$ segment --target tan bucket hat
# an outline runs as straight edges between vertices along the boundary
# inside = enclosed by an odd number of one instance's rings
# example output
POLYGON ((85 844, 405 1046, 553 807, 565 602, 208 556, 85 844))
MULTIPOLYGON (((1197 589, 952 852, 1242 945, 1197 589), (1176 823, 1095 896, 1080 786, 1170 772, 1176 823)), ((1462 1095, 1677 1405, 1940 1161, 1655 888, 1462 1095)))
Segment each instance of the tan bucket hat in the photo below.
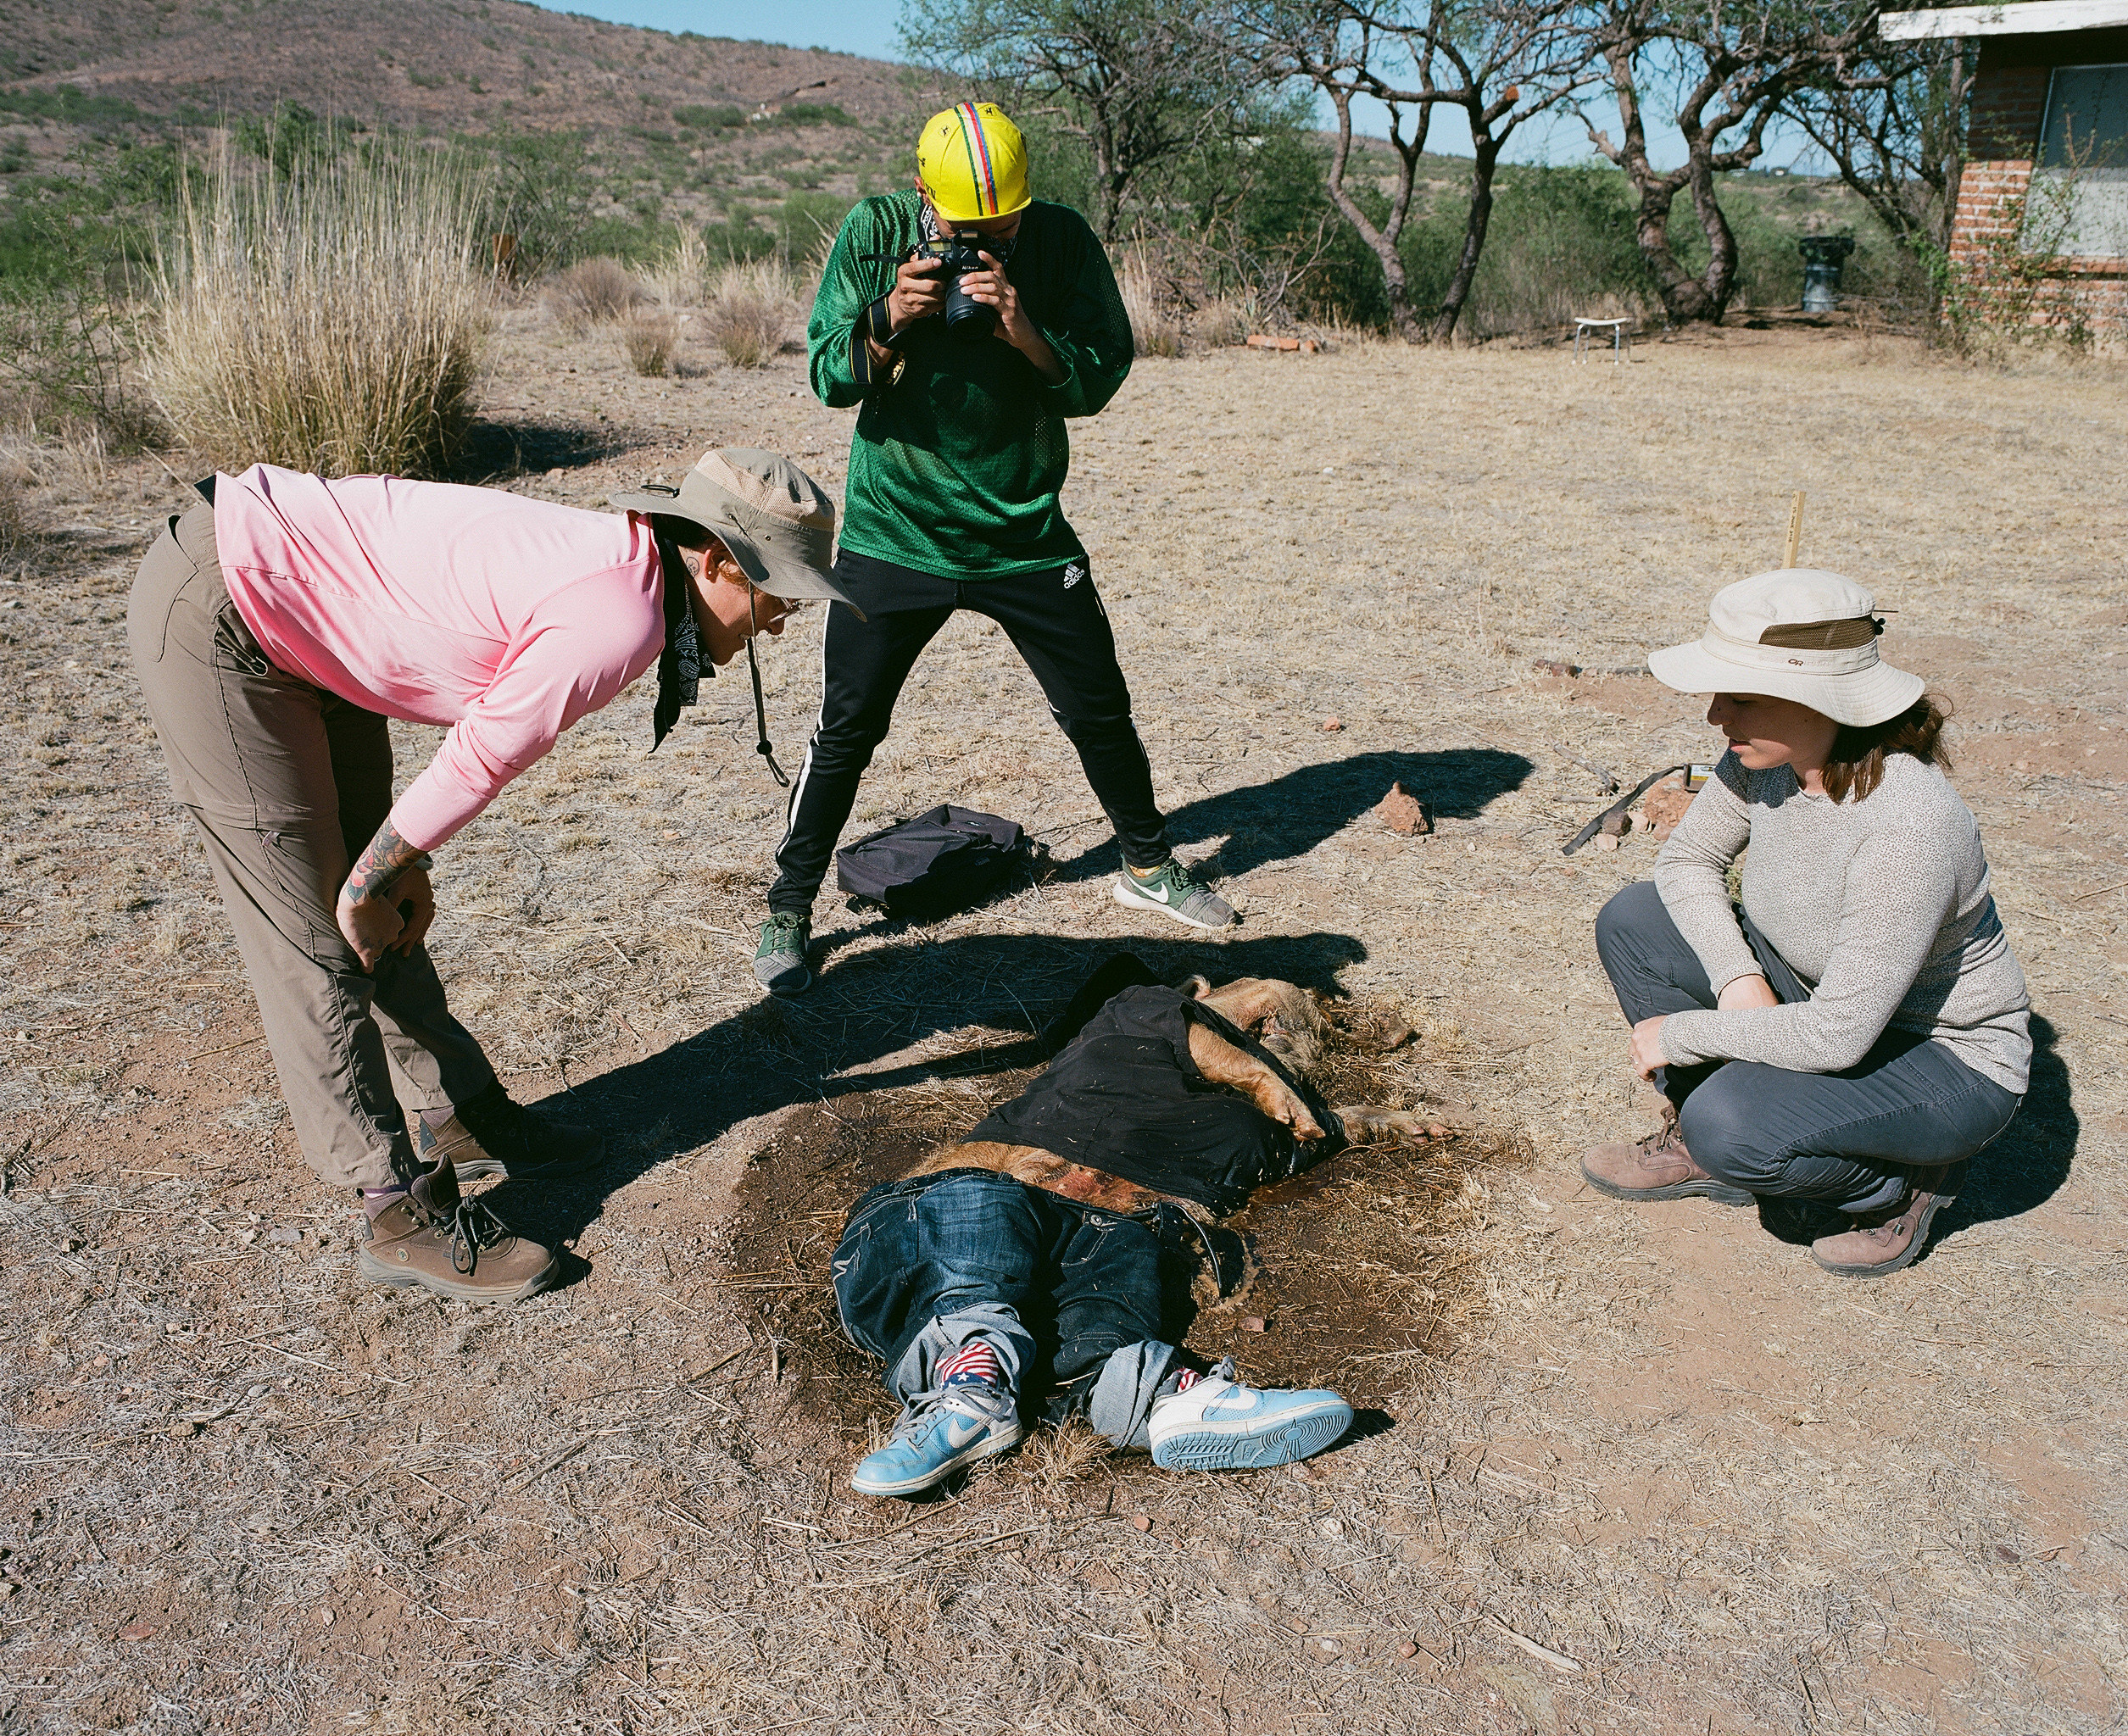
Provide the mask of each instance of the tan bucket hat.
POLYGON ((1865 727, 1886 721, 1910 708, 1924 693, 1923 679, 1880 661, 1876 641, 1883 628, 1870 593, 1848 578, 1829 571, 1792 568, 1763 573, 1724 587, 1711 600, 1709 627, 1698 641, 1656 650, 1648 658, 1652 674, 1674 689, 1693 694, 1727 693, 1785 698, 1802 704, 1847 726, 1865 727))
POLYGON ((647 484, 644 491, 611 496, 609 504, 618 509, 682 518, 699 525, 723 542, 750 581, 762 590, 787 599, 819 598, 844 604, 864 618, 850 596, 831 576, 836 513, 834 504, 804 470, 783 456, 749 448, 712 448, 702 457, 673 491, 647 484))

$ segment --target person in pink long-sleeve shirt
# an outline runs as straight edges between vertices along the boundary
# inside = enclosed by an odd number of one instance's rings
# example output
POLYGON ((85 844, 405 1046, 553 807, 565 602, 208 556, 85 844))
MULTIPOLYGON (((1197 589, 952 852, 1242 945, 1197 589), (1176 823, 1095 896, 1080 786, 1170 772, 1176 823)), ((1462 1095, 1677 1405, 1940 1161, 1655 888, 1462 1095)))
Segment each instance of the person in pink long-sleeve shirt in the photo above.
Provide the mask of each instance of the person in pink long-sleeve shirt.
POLYGON ((426 854, 460 832, 573 724, 656 665, 655 745, 694 694, 702 669, 726 663, 756 632, 777 632, 792 600, 844 595, 829 577, 834 508, 801 470, 770 453, 711 451, 674 488, 616 497, 617 514, 585 511, 493 490, 374 476, 331 480, 259 465, 202 487, 210 504, 172 519, 144 560, 128 615, 131 648, 178 796, 201 826, 304 1154, 328 1183, 359 1189, 366 1207, 359 1268, 370 1278, 481 1300, 515 1299, 552 1281, 552 1252, 510 1232, 458 1186, 486 1177, 557 1177, 598 1160, 604 1142, 514 1104, 473 1038, 451 1015, 422 940, 436 914, 426 854), (393 802, 387 718, 446 727, 432 762, 393 802))

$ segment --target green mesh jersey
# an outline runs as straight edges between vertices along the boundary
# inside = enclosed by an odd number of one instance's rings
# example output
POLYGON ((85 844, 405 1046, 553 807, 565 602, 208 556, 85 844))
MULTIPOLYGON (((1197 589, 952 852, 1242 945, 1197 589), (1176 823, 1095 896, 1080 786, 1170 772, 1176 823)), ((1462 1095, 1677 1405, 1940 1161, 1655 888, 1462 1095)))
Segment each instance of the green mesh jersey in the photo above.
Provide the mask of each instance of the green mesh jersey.
POLYGON ((1057 498, 1068 472, 1069 445, 1064 419, 1100 412, 1128 376, 1134 350, 1130 327, 1105 252, 1083 219, 1070 208, 1038 200, 1026 210, 1006 270, 1028 314, 1067 370, 1060 384, 1047 385, 1024 356, 996 337, 971 342, 949 335, 942 318, 916 322, 898 346, 907 364, 896 381, 871 370, 859 330, 872 303, 892 290, 897 265, 920 237, 920 196, 914 189, 862 199, 845 219, 826 267, 808 329, 812 387, 829 407, 860 406, 849 469, 840 545, 856 553, 943 577, 985 579, 1054 567, 1084 554, 1057 498))

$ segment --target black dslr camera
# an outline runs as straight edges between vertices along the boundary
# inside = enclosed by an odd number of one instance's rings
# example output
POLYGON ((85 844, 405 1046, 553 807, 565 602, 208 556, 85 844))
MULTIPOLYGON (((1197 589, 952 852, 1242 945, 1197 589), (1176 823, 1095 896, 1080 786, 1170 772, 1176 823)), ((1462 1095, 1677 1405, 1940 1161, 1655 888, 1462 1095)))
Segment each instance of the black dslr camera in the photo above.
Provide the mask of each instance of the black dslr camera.
POLYGON ((981 256, 986 250, 1002 264, 1011 258, 1012 242, 989 238, 972 231, 960 231, 947 237, 918 243, 911 258, 936 260, 944 265, 940 278, 946 292, 943 316, 950 334, 968 342, 992 337, 997 329, 997 315, 994 309, 970 297, 961 281, 966 275, 991 269, 981 256))

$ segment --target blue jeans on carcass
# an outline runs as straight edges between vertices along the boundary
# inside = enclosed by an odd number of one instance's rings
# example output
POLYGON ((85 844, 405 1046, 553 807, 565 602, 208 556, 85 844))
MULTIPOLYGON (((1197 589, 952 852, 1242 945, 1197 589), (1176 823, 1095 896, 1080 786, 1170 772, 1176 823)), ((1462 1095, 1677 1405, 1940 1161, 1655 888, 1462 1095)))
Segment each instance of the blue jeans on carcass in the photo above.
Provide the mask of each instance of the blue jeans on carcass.
POLYGON ((840 1319, 850 1341, 884 1361, 888 1389, 906 1406, 933 1390, 938 1362, 976 1337, 996 1349, 1025 1410, 1055 1421, 1078 1413, 1119 1445, 1145 1445, 1145 1417, 1177 1354, 1169 1331, 1159 1212, 1125 1214, 1079 1203, 987 1170, 967 1168, 922 1175, 874 1187, 854 1207, 832 1263, 840 1319))

